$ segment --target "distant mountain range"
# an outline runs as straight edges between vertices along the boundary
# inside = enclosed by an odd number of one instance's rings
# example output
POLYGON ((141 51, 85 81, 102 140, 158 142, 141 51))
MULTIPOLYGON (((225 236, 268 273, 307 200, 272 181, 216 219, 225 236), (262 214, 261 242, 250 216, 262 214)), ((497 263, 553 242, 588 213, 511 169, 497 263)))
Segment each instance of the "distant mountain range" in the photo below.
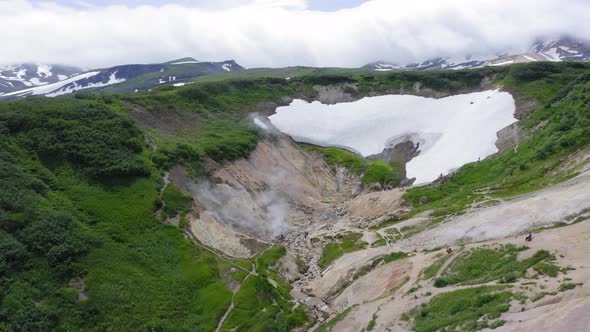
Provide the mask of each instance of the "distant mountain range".
POLYGON ((232 60, 220 62, 203 62, 190 58, 183 58, 168 62, 157 64, 138 64, 122 65, 108 68, 85 70, 79 68, 56 65, 28 64, 0 67, 0 99, 16 99, 21 97, 36 96, 54 97, 78 91, 83 91, 133 92, 150 89, 163 84, 169 84, 180 86, 197 77, 205 75, 223 72, 243 70, 244 68, 232 60))
MULTIPOLYGON (((80 91, 93 92, 97 91, 121 93, 130 93, 151 89, 164 84, 181 86, 201 76, 225 72, 241 71, 245 69, 233 60, 218 62, 203 62, 188 57, 163 63, 153 64, 131 64, 91 70, 69 66, 26 63, 8 66, 0 66, 0 100, 9 100, 32 96, 41 96, 54 97, 80 91)), ((362 67, 379 71, 404 70, 423 70, 464 69, 488 66, 498 66, 537 61, 590 61, 590 43, 567 37, 549 41, 536 41, 527 52, 518 54, 507 54, 475 57, 469 56, 456 58, 440 57, 429 59, 422 62, 400 65, 385 61, 372 62, 362 67)))
POLYGON ((6 93, 26 89, 32 87, 45 85, 58 82, 84 71, 80 68, 60 65, 53 65, 33 64, 27 63, 25 64, 6 66, 0 66, 0 93, 6 93))
POLYGON ((426 70, 461 69, 476 68, 486 66, 497 66, 538 61, 590 61, 590 43, 566 37, 555 40, 547 41, 538 41, 534 43, 528 52, 510 55, 506 54, 477 57, 467 56, 458 58, 444 57, 440 57, 429 59, 419 63, 413 63, 401 65, 385 61, 379 61, 370 63, 362 67, 379 71, 400 70, 426 70))

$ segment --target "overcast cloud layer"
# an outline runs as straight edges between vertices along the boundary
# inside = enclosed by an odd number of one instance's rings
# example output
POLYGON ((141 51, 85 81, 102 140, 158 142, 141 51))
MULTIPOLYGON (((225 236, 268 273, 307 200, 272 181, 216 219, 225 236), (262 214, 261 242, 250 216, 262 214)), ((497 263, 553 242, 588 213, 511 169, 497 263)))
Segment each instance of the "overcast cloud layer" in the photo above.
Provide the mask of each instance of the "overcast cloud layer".
POLYGON ((70 64, 91 67, 111 66, 116 64, 161 62, 189 55, 200 60, 217 60, 234 59, 244 66, 255 67, 299 65, 356 67, 380 59, 403 63, 441 55, 452 56, 471 54, 478 55, 494 54, 499 51, 525 51, 536 37, 568 34, 581 38, 590 38, 590 1, 586 0, 403 0, 372 0, 356 8, 328 12, 310 11, 305 0, 223 0, 219 2, 204 0, 157 6, 82 6, 72 7, 36 1, 14 0, 0 0, 0 38, 2 45, 0 64, 17 63, 27 61, 70 64))

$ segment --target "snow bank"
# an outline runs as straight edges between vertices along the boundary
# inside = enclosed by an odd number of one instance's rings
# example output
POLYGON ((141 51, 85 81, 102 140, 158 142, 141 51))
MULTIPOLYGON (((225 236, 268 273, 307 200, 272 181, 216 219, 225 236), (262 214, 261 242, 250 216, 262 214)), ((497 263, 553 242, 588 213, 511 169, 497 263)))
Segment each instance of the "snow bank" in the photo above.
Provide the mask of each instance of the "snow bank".
POLYGON ((409 137, 415 144, 420 143, 420 154, 407 164, 407 177, 417 177, 416 183, 425 183, 436 179, 441 173, 446 174, 463 165, 497 152, 495 144, 497 131, 515 122, 514 114, 515 106, 511 94, 497 90, 486 91, 437 99, 406 95, 393 95, 364 98, 356 102, 325 105, 318 102, 308 103, 302 100, 294 100, 289 106, 279 107, 269 119, 276 128, 299 142, 305 142, 325 146, 334 146, 343 147, 356 152, 366 157, 380 153, 403 136, 409 137))
POLYGON ((40 77, 45 78, 49 77, 53 75, 52 71, 51 73, 52 66, 40 64, 38 64, 37 67, 37 76, 40 77))
MULTIPOLYGON (((73 85, 69 86, 65 86, 55 91, 46 94, 47 97, 55 97, 67 94, 86 89, 102 87, 114 84, 125 82, 127 80, 124 78, 116 78, 117 71, 115 71, 110 74, 109 79, 106 83, 102 82, 90 83, 84 86, 78 85, 78 82, 73 82, 73 85)), ((57 83, 65 82, 66 81, 61 81, 57 83)))
POLYGON ((41 95, 48 94, 57 90, 61 89, 68 84, 72 83, 76 81, 92 77, 97 75, 100 71, 92 71, 94 72, 89 72, 72 77, 71 78, 54 83, 42 86, 30 88, 9 93, 5 94, 5 96, 20 96, 37 95, 41 95))
POLYGON ((508 65, 514 63, 514 60, 506 60, 508 61, 504 61, 497 63, 491 63, 490 66, 503 66, 508 65))
MULTIPOLYGON (((190 64, 197 64, 201 62, 197 60, 189 60, 191 61, 186 61, 171 63, 171 65, 175 65, 190 64)), ((160 71, 163 72, 163 69, 160 71)))

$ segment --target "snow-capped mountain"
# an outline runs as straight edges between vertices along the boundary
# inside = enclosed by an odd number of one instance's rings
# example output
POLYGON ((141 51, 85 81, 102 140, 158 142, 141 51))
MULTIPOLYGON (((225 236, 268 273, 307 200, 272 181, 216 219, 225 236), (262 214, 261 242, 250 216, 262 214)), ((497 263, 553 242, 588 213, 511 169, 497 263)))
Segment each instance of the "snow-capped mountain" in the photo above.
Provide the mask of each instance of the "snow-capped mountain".
POLYGON ((135 92, 150 89, 163 84, 172 84, 178 86, 184 85, 186 81, 200 76, 223 72, 241 70, 245 69, 232 60, 220 62, 202 62, 189 57, 159 64, 132 64, 92 70, 66 77, 60 75, 58 80, 50 81, 45 81, 40 85, 27 85, 23 88, 13 91, 0 92, 0 99, 12 99, 31 96, 41 96, 54 97, 83 90, 90 90, 95 91, 99 89, 111 92, 135 92))
POLYGON ((562 38, 558 40, 546 42, 539 41, 534 44, 530 51, 531 53, 538 54, 550 61, 585 61, 590 60, 590 43, 585 42, 570 38, 562 38))
POLYGON ((478 57, 467 56, 459 58, 445 57, 440 57, 429 59, 419 63, 412 63, 401 65, 385 61, 372 62, 362 67, 365 68, 373 69, 377 71, 402 70, 416 70, 420 71, 425 70, 461 69, 470 68, 475 68, 483 65, 490 57, 478 57))
POLYGON ((567 37, 555 40, 545 41, 536 41, 528 52, 508 55, 496 55, 473 57, 469 56, 456 58, 446 57, 439 57, 426 60, 420 63, 413 63, 401 65, 385 61, 379 61, 368 64, 362 67, 372 69, 378 71, 401 70, 426 70, 461 69, 476 68, 486 66, 499 66, 512 64, 539 61, 590 61, 590 42, 586 42, 567 37))
POLYGON ((0 66, 0 93, 7 93, 38 86, 46 85, 62 81, 76 74, 84 71, 83 69, 75 67, 51 64, 52 65, 44 64, 25 63, 16 65, 0 66))

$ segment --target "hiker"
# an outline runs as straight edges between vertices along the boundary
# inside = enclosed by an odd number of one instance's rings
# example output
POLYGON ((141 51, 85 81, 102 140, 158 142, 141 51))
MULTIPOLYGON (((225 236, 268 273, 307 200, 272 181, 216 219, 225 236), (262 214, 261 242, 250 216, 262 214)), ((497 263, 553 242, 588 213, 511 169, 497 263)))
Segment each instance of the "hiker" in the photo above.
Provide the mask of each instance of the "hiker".
POLYGON ((526 242, 531 242, 532 240, 532 233, 529 233, 529 234, 525 239, 526 242))
POLYGON ((452 248, 450 247, 449 246, 446 250, 448 254, 452 253, 452 248))
POLYGON ((420 142, 418 142, 416 148, 416 150, 419 149, 420 146, 420 142))

